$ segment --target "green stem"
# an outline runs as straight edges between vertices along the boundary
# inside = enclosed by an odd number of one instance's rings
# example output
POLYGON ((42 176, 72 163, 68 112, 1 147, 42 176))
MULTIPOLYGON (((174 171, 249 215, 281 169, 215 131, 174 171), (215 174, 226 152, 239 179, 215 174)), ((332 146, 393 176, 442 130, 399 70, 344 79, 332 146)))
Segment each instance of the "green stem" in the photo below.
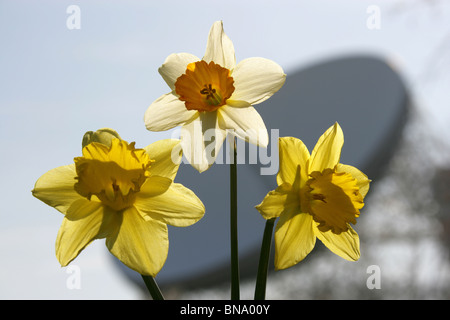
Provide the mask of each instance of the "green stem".
POLYGON ((164 300, 164 298, 155 280, 152 276, 141 275, 148 290, 154 301, 155 300, 164 300))
POLYGON ((266 286, 268 272, 268 268, 271 246, 273 229, 276 218, 266 220, 266 221, 261 248, 260 257, 258 268, 256 284, 255 291, 255 297, 254 295, 255 300, 265 300, 266 286))
POLYGON ((233 153, 233 159, 230 165, 230 231, 231 243, 230 241, 231 249, 231 300, 240 300, 239 277, 238 245, 237 214, 237 159, 236 142, 234 137, 231 145, 233 153))

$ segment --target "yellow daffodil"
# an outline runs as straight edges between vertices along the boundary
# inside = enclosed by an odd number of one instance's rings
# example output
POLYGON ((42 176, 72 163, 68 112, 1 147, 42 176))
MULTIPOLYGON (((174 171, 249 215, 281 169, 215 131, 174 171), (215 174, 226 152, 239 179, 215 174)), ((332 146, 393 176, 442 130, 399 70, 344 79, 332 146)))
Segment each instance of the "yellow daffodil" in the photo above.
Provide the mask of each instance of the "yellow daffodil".
POLYGON ((74 164, 59 167, 49 171, 38 179, 32 192, 34 196, 63 213, 65 215, 56 240, 56 255, 62 266, 68 265, 90 243, 96 239, 106 238, 106 245, 112 254, 130 268, 143 275, 154 276, 159 272, 165 262, 168 252, 168 233, 167 224, 180 227, 191 225, 203 217, 205 209, 202 203, 193 192, 182 185, 173 182, 181 160, 179 140, 169 139, 156 142, 143 149, 136 149, 133 143, 129 143, 104 133, 100 135, 86 135, 83 143, 91 141, 102 141, 87 143, 82 150, 82 156, 74 158, 74 164))
POLYGON ((332 252, 345 259, 352 261, 358 260, 360 256, 359 238, 357 233, 349 224, 356 224, 356 219, 360 214, 360 210, 364 205, 363 201, 369 189, 370 180, 357 168, 339 163, 341 151, 344 142, 343 131, 337 123, 321 136, 311 154, 301 140, 291 137, 283 137, 279 139, 279 150, 280 168, 277 177, 278 187, 267 194, 262 203, 256 207, 265 219, 274 219, 279 217, 275 231, 275 269, 283 269, 288 268, 296 264, 306 257, 314 247, 316 238, 320 239, 332 252))
POLYGON ((200 59, 194 55, 186 53, 171 54, 159 69, 161 75, 172 91, 160 97, 150 105, 145 114, 145 125, 149 131, 163 131, 182 125, 180 136, 183 152, 187 160, 200 172, 207 170, 214 162, 228 132, 246 141, 266 147, 268 143, 268 135, 266 127, 260 115, 252 106, 266 100, 281 88, 285 81, 285 74, 279 65, 268 59, 256 57, 245 59, 236 65, 234 46, 229 38, 224 32, 222 22, 218 21, 214 23, 210 31, 207 43, 205 55, 200 59))

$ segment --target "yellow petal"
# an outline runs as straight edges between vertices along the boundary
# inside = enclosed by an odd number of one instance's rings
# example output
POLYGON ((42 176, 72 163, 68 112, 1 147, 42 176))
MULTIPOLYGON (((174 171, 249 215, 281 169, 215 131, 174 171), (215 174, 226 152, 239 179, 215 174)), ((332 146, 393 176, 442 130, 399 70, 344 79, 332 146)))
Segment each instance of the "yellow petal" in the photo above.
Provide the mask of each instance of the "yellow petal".
POLYGON ((322 232, 317 228, 315 223, 314 228, 314 232, 317 237, 322 241, 327 248, 337 255, 347 260, 351 261, 355 261, 359 259, 360 255, 360 244, 359 237, 355 230, 349 226, 348 230, 339 234, 336 234, 331 231, 322 232))
POLYGON ((92 201, 85 199, 79 199, 72 204, 63 220, 63 221, 58 233, 56 243, 56 255, 61 265, 65 266, 78 256, 79 253, 90 243, 99 236, 101 230, 104 217, 104 207, 100 202, 92 201))
POLYGON ((363 198, 365 197, 369 189, 369 187, 371 180, 362 172, 358 169, 352 166, 348 165, 338 164, 337 168, 337 172, 345 172, 350 174, 354 177, 353 178, 357 180, 357 185, 359 189, 359 192, 363 198))
POLYGON ((165 192, 155 196, 149 196, 145 189, 143 191, 137 194, 136 200, 134 205, 139 212, 148 220, 152 219, 157 220, 170 225, 179 227, 183 227, 191 225, 203 217, 205 212, 205 208, 202 202, 192 191, 180 184, 173 183, 165 192))
POLYGON ((311 252, 314 247, 316 238, 314 234, 312 226, 313 222, 311 215, 293 210, 282 215, 275 229, 275 268, 278 270, 285 269, 293 266, 302 260, 311 252))
POLYGON ((342 130, 338 123, 336 123, 326 131, 319 139, 311 154, 309 165, 309 172, 320 171, 329 168, 333 169, 339 163, 341 152, 342 147, 344 142, 344 138, 342 130))
POLYGON ((34 196, 48 205, 53 207, 59 211, 65 214, 72 203, 82 197, 75 191, 74 186, 76 182, 75 178, 77 175, 75 169, 75 164, 58 167, 47 172, 38 179, 32 191, 33 196, 34 196))
POLYGON ((222 21, 216 21, 211 28, 209 33, 208 38, 205 54, 203 60, 207 62, 213 61, 223 67, 231 70, 235 67, 236 63, 235 52, 233 44, 229 37, 225 34, 222 21))
POLYGON ((295 188, 302 188, 308 179, 307 162, 310 156, 307 148, 301 140, 293 137, 281 137, 278 142, 279 146, 279 158, 280 168, 277 177, 278 186, 284 183, 292 184, 295 188), (299 184, 294 184, 295 180, 300 178, 299 184), (300 171, 300 177, 298 177, 298 171, 300 171))
POLYGON ((182 159, 182 152, 180 142, 180 140, 176 139, 164 139, 155 142, 144 148, 144 149, 152 160, 154 161, 151 165, 148 171, 153 175, 165 177, 174 180, 175 177, 182 159))
POLYGON ((146 179, 144 183, 141 187, 138 193, 136 193, 136 197, 147 198, 156 196, 161 194, 167 191, 171 185, 172 184, 172 180, 168 178, 160 176, 153 175, 146 179))
POLYGON ((300 209, 299 193, 292 190, 292 186, 286 183, 273 190, 268 193, 260 204, 255 207, 266 220, 279 217, 283 212, 294 212, 292 211, 298 212, 300 209))
POLYGON ((120 228, 116 234, 107 237, 106 244, 111 253, 130 268, 143 275, 155 276, 160 271, 166 260, 169 247, 167 226, 163 223, 155 220, 145 220, 134 207, 130 207, 123 212, 120 228))

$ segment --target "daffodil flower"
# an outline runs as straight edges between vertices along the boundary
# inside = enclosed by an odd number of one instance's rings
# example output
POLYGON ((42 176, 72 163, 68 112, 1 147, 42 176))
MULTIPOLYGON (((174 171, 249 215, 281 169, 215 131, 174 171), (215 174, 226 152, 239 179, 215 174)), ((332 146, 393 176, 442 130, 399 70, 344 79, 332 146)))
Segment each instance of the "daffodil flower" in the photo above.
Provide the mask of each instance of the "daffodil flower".
POLYGON ((256 207, 265 219, 274 219, 279 217, 275 231, 275 269, 283 269, 291 267, 305 258, 315 246, 316 238, 320 239, 332 252, 347 260, 354 261, 358 260, 360 256, 360 248, 358 235, 350 224, 356 224, 356 219, 360 214, 360 210, 364 205, 363 201, 369 189, 370 180, 359 170, 352 166, 339 163, 341 151, 344 141, 343 133, 341 127, 336 123, 321 136, 311 154, 301 140, 291 137, 283 137, 279 139, 279 148, 280 168, 277 178, 278 187, 274 190, 269 192, 260 204, 256 207))
POLYGON ((214 22, 209 34, 205 54, 202 59, 188 53, 171 54, 160 68, 159 72, 170 88, 171 92, 162 96, 152 103, 146 111, 144 120, 147 129, 151 131, 164 131, 182 125, 180 136, 183 153, 190 164, 200 172, 207 170, 215 160, 228 132, 248 142, 266 147, 268 143, 268 135, 266 127, 261 117, 252 105, 265 101, 281 88, 285 81, 286 76, 280 66, 271 60, 257 57, 245 59, 236 65, 235 53, 233 44, 224 31, 222 21, 214 22))
POLYGON ((74 164, 58 167, 49 171, 38 179, 32 192, 34 196, 63 213, 65 215, 56 239, 56 256, 62 266, 68 265, 90 243, 96 239, 106 238, 106 245, 110 252, 126 265, 144 276, 154 276, 159 272, 166 260, 169 245, 167 224, 180 227, 191 225, 200 219, 204 214, 205 209, 202 203, 192 191, 182 185, 173 182, 181 160, 179 140, 169 139, 156 142, 143 149, 136 149, 134 144, 109 136, 109 145, 99 142, 88 143, 82 150, 82 156, 74 158, 74 164))

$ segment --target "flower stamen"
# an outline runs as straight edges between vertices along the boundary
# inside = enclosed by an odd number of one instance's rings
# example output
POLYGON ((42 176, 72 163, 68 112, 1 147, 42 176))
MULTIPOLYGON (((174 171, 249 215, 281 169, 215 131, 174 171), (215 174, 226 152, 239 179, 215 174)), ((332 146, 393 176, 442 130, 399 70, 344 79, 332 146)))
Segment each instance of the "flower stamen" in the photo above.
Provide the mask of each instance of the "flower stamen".
POLYGON ((211 84, 207 85, 205 83, 204 88, 205 89, 200 90, 200 93, 204 95, 208 95, 206 97, 206 99, 209 99, 213 97, 214 95, 212 94, 216 93, 216 90, 212 88, 212 86, 211 84))
POLYGON ((324 195, 322 194, 312 194, 312 199, 315 200, 319 200, 325 203, 327 203, 325 199, 326 199, 324 195))

